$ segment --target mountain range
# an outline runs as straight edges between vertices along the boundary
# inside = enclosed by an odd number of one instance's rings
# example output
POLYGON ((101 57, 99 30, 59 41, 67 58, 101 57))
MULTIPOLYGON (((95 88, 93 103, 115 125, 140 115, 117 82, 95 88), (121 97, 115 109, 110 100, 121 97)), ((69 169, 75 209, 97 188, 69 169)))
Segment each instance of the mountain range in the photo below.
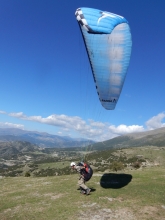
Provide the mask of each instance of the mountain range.
POLYGON ((96 142, 83 139, 75 139, 68 137, 62 137, 57 135, 53 135, 46 133, 29 131, 13 128, 12 129, 0 128, 0 154, 11 154, 12 150, 14 154, 21 151, 35 151, 38 147, 47 148, 45 147, 58 148, 72 148, 74 147, 76 151, 78 149, 75 147, 83 147, 82 149, 86 150, 86 145, 91 150, 103 150, 113 148, 125 148, 145 146, 156 146, 161 147, 165 146, 165 127, 149 131, 134 133, 124 135, 102 142, 94 143, 96 142), (10 148, 10 153, 5 150, 10 148))
POLYGON ((157 129, 143 132, 133 133, 132 133, 125 135, 120 136, 103 142, 99 142, 92 145, 92 149, 96 150, 100 150, 112 148, 127 148, 131 147, 150 146, 156 146, 160 147, 165 146, 165 127, 157 129))
POLYGON ((43 148, 50 147, 58 148, 79 147, 84 147, 86 146, 94 143, 94 141, 81 138, 71 138, 67 136, 61 136, 49 134, 45 132, 29 131, 24 130, 15 128, 0 128, 0 142, 19 141, 24 141, 29 142, 43 148))

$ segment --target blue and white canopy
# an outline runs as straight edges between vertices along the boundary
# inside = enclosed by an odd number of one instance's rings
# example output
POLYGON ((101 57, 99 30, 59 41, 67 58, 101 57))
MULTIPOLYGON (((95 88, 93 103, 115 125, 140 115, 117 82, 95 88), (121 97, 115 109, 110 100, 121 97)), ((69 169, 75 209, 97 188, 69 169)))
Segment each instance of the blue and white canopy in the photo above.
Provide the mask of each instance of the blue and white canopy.
POLYGON ((80 8, 76 10, 75 15, 81 29, 88 55, 92 70, 93 76, 95 82, 98 95, 101 103, 104 108, 110 110, 114 109, 119 98, 124 82, 129 64, 131 52, 132 44, 130 29, 127 21, 124 17, 108 12, 95 9, 87 8, 80 8))

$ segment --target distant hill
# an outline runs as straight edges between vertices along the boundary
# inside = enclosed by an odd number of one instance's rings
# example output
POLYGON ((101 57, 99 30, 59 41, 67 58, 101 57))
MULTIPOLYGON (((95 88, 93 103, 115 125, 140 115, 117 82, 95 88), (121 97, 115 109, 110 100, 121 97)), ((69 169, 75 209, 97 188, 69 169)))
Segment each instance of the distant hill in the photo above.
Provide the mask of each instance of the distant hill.
POLYGON ((157 147, 165 146, 165 128, 161 128, 149 131, 143 132, 133 133, 125 135, 120 136, 103 142, 94 143, 96 142, 92 141, 91 141, 83 139, 75 139, 65 136, 62 137, 57 135, 53 135, 46 133, 21 130, 22 129, 4 129, 0 128, 0 143, 3 142, 17 142, 21 141, 25 142, 29 142, 40 147, 48 148, 69 148, 84 147, 89 146, 89 149, 94 150, 101 150, 113 148, 125 148, 143 146, 159 146, 157 147))
POLYGON ((0 142, 17 141, 26 141, 37 145, 41 147, 53 147, 57 148, 80 147, 84 147, 86 146, 94 143, 94 141, 89 140, 85 139, 71 138, 67 136, 61 136, 49 134, 44 132, 28 131, 20 129, 14 128, 0 128, 0 142))
POLYGON ((38 151, 39 147, 37 145, 29 143, 30 142, 22 141, 13 141, 9 142, 0 142, 0 157, 9 157, 13 155, 16 155, 21 153, 30 152, 38 151))
POLYGON ((103 142, 99 142, 92 145, 92 149, 99 150, 107 149, 112 148, 124 148, 144 146, 159 146, 157 147, 165 146, 165 128, 161 128, 153 130, 144 132, 133 133, 125 135, 120 136, 103 142))

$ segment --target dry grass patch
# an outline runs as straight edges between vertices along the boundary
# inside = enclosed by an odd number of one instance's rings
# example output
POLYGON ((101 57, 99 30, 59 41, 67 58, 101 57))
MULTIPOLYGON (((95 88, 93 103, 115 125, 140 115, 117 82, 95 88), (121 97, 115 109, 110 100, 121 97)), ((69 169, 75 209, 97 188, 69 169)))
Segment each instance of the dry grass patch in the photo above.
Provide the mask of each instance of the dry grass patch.
POLYGON ((98 219, 105 220, 112 220, 116 219, 121 220, 137 220, 136 216, 134 214, 131 210, 132 209, 124 208, 116 210, 114 210, 110 208, 102 208, 97 206, 94 208, 93 206, 89 206, 93 208, 91 208, 85 211, 87 212, 80 211, 80 216, 78 216, 78 220, 89 220, 87 219, 94 220, 100 220, 98 219))

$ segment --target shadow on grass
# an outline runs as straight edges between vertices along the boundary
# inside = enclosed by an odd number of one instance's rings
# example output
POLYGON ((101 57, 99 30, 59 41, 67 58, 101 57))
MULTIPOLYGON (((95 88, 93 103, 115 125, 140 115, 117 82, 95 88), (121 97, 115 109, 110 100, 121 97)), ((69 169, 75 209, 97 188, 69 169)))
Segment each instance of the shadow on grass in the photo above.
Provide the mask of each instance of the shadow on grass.
POLYGON ((91 191, 92 192, 96 191, 96 189, 92 187, 90 187, 91 191))
POLYGON ((130 183, 132 179, 132 175, 128 174, 120 174, 110 173, 106 173, 101 177, 100 182, 100 186, 104 188, 111 188, 116 189, 121 188, 125 186, 130 183))
MULTIPOLYGON (((92 192, 96 191, 96 189, 92 187, 89 187, 91 191, 92 192)), ((81 190, 79 187, 77 190, 81 190)))

